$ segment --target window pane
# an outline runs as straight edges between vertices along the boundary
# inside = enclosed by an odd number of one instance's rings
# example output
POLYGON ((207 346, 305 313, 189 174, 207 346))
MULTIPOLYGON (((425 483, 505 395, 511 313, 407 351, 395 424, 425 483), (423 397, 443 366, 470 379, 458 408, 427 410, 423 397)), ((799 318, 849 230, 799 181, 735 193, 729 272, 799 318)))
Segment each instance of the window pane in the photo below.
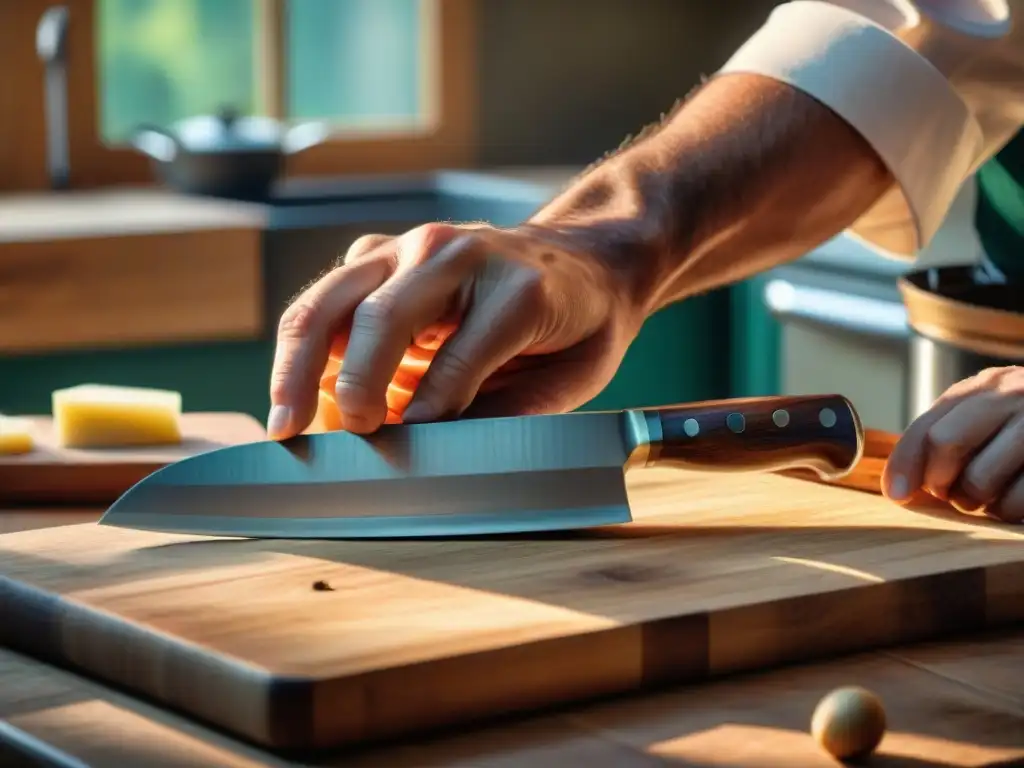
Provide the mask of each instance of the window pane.
POLYGON ((361 128, 410 126, 416 124, 424 111, 424 96, 421 84, 424 52, 421 30, 421 6, 434 0, 291 0, 287 6, 287 48, 288 52, 287 101, 289 116, 301 119, 330 119, 339 124, 361 128))
POLYGON ((99 75, 101 136, 110 143, 123 143, 139 123, 148 122, 164 126, 180 118, 216 112, 221 106, 232 106, 243 114, 256 112, 258 95, 254 80, 254 0, 98 0, 99 75))

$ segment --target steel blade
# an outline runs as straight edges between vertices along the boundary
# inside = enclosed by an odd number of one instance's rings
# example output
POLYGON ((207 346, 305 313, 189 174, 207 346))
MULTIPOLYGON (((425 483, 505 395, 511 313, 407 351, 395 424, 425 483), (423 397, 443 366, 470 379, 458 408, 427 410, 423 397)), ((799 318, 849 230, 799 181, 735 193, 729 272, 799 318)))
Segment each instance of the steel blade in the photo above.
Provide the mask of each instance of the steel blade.
POLYGON ((605 412, 459 421, 411 426, 386 426, 370 437, 341 432, 299 437, 283 443, 268 441, 223 448, 179 461, 156 472, 129 489, 102 517, 101 524, 139 529, 221 536, 280 538, 361 538, 472 535, 553 530, 630 522, 623 470, 632 448, 628 417, 622 413, 605 412))

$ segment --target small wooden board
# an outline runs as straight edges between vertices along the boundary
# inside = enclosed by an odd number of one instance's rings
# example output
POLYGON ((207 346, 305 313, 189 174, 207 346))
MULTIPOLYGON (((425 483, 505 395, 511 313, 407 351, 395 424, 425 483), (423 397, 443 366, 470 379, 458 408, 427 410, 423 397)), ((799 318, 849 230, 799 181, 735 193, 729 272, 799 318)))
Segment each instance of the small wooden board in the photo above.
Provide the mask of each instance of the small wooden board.
POLYGON ((76 450, 57 447, 50 418, 42 417, 32 418, 37 449, 26 455, 0 457, 0 505, 49 504, 109 505, 139 480, 160 468, 181 459, 220 447, 265 439, 267 435, 262 425, 249 415, 237 413, 189 413, 182 416, 183 441, 180 445, 96 450, 76 450))
POLYGON ((259 750, 93 682, 10 652, 0 650, 0 765, 113 768, 138 765, 183 768, 503 768, 514 766, 613 768, 653 768, 669 766, 700 766, 728 768, 836 768, 841 765, 819 749, 808 732, 814 704, 834 686, 860 684, 882 697, 889 728, 870 764, 876 768, 974 768, 1024 764, 1024 700, 1016 683, 1024 678, 1024 634, 1009 636, 867 654, 838 661, 669 691, 455 734, 437 736, 427 741, 357 753, 312 755, 295 762, 259 750))
POLYGON ((710 677, 1024 620, 1024 530, 934 509, 905 510, 875 495, 772 475, 712 475, 648 469, 631 476, 629 490, 636 522, 629 525, 543 536, 417 541, 326 541, 225 540, 114 529, 89 524, 0 535, 0 644, 116 683, 265 746, 307 748, 366 742, 597 696, 710 677))

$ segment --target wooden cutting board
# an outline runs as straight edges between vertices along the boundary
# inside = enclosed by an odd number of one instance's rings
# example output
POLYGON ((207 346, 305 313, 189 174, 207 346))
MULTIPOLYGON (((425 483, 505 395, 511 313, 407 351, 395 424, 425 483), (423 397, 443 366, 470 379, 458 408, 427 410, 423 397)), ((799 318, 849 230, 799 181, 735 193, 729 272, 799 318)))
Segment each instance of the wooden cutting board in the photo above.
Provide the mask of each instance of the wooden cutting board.
POLYGON ((1024 695, 1016 683, 1024 677, 1024 632, 963 642, 931 644, 868 654, 618 700, 479 729, 464 729, 436 738, 368 751, 304 755, 293 763, 78 676, 0 648, 0 765, 180 768, 504 768, 535 765, 544 768, 666 768, 674 766, 733 768, 835 768, 841 766, 816 744, 808 728, 816 702, 831 689, 855 682, 872 690, 884 703, 889 729, 869 764, 874 768, 992 768, 1024 765, 1024 695))
POLYGON ((632 475, 630 493, 636 520, 630 525, 555 535, 463 540, 348 542, 227 540, 127 531, 89 524, 0 535, 0 642, 14 650, 66 665, 155 699, 250 740, 273 747, 317 747, 366 741, 658 684, 694 680, 1024 619, 1024 530, 932 509, 904 510, 873 494, 772 475, 729 476, 649 469, 632 475))
POLYGON ((166 465, 190 456, 224 446, 266 439, 265 428, 250 415, 238 413, 189 413, 182 416, 183 441, 180 445, 140 448, 80 450, 57 447, 50 417, 32 418, 37 448, 26 455, 0 457, 0 506, 23 504, 111 504, 126 490, 147 475, 166 465))

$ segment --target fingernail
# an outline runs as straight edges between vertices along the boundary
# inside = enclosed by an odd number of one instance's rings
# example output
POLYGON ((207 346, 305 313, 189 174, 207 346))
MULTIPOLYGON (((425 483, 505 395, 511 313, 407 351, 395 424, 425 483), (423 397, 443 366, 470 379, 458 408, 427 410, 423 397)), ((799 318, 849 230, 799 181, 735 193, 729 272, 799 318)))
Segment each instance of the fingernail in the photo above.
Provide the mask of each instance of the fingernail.
POLYGON ((267 431, 270 439, 277 439, 285 434, 289 426, 291 415, 291 409, 283 405, 274 405, 270 411, 267 422, 267 431))
POLYGON ((401 416, 404 423, 418 423, 432 421, 437 417, 434 411, 428 404, 421 402, 412 402, 401 416))
POLYGON ((893 476, 889 484, 889 497, 895 500, 905 500, 909 495, 910 491, 908 482, 905 476, 898 474, 893 476))

